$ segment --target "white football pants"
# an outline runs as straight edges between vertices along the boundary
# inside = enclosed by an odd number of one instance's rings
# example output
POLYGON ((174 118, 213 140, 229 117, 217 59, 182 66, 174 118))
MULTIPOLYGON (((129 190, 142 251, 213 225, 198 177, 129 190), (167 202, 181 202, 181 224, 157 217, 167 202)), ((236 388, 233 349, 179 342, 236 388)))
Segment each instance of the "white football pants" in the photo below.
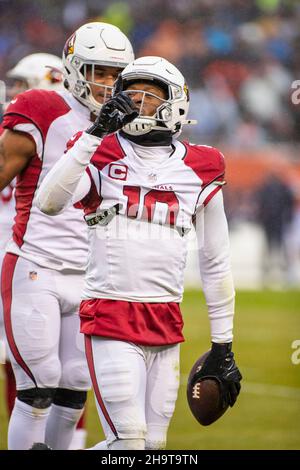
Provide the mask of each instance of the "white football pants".
POLYGON ((30 261, 12 254, 7 254, 3 260, 2 283, 2 294, 6 333, 9 346, 9 354, 16 379, 18 391, 36 387, 47 388, 64 388, 74 390, 84 391, 90 388, 90 380, 84 350, 84 337, 79 331, 79 318, 78 311, 83 280, 83 275, 73 272, 65 273, 42 267, 30 261))
POLYGON ((145 446, 149 449, 161 449, 165 447, 167 430, 175 408, 179 384, 179 344, 168 346, 153 347, 141 346, 130 343, 95 336, 91 337, 86 336, 86 353, 100 418, 108 446, 117 439, 145 439, 145 446))

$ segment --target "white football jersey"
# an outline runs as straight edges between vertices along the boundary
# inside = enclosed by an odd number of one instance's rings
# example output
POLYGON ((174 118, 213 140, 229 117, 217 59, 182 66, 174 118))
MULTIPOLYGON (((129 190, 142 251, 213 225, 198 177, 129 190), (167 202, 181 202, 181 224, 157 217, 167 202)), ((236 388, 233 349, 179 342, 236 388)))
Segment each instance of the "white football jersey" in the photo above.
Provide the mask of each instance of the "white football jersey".
POLYGON ((35 205, 35 201, 37 190, 46 174, 65 151, 67 141, 79 130, 86 129, 90 124, 90 111, 82 105, 68 92, 58 92, 42 90, 29 90, 12 100, 5 113, 2 128, 25 132, 33 139, 36 145, 37 153, 18 177, 15 191, 16 205, 16 216, 13 228, 13 237, 8 246, 7 251, 16 254, 43 266, 59 270, 66 269, 85 270, 87 259, 87 229, 83 218, 77 210, 71 206, 62 214, 52 217, 43 214, 35 205))
POLYGON ((220 189, 224 175, 224 156, 216 149, 205 146, 194 146, 174 140, 172 145, 173 151, 165 161, 152 169, 135 153, 133 145, 128 140, 117 134, 103 138, 87 169, 91 183, 90 191, 76 206, 84 209, 89 228, 90 247, 84 294, 85 299, 101 298, 134 302, 181 302, 183 293, 183 280, 187 251, 187 234, 192 229, 195 213, 202 206, 220 189))

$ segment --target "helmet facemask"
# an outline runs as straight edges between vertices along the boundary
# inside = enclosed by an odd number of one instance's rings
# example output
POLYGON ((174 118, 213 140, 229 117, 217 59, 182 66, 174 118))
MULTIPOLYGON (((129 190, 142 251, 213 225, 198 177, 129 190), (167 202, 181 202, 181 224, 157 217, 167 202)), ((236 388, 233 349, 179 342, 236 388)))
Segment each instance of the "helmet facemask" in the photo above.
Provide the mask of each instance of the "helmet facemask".
MULTIPOLYGON (((111 65, 105 64, 83 62, 83 61, 75 56, 73 60, 73 63, 77 64, 77 79, 73 89, 73 95, 83 104, 89 108, 92 113, 96 115, 100 112, 102 105, 110 99, 112 94, 113 86, 106 85, 99 83, 95 78, 95 73, 96 67, 109 67, 116 68, 115 64, 111 65), (96 87, 102 102, 98 101, 93 94, 91 86, 96 87)), ((96 94, 98 94, 97 90, 96 94)))
POLYGON ((134 83, 145 82, 158 86, 166 91, 165 99, 161 101, 155 112, 151 117, 140 112, 139 116, 130 123, 123 127, 123 131, 131 135, 142 135, 154 130, 165 131, 170 132, 174 135, 178 136, 184 124, 191 124, 195 121, 186 120, 189 104, 189 93, 184 78, 177 68, 164 59, 150 56, 151 57, 142 57, 136 60, 125 68, 121 74, 123 85, 123 89, 128 95, 131 91, 130 88, 134 83))
MULTIPOLYGON (((171 104, 169 100, 161 97, 152 92, 141 89, 131 89, 129 84, 128 84, 125 91, 128 96, 134 100, 134 98, 138 93, 139 99, 136 105, 137 110, 139 113, 138 117, 133 121, 125 126, 123 130, 127 133, 133 135, 141 135, 149 132, 152 130, 157 130, 170 131, 170 130, 167 124, 170 122, 170 118, 172 114, 171 104), (148 111, 151 106, 152 101, 155 108, 152 113, 148 111), (158 103, 154 105, 155 100, 158 103)), ((165 90, 166 88, 158 84, 159 86, 165 90)))

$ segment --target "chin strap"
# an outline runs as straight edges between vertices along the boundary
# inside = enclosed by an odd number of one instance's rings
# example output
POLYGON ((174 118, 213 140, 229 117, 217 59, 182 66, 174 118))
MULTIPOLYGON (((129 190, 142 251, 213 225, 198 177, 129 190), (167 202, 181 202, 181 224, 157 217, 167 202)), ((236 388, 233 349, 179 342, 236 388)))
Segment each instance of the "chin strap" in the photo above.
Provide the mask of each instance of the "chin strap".
POLYGON ((171 131, 167 131, 153 130, 146 134, 138 135, 132 135, 128 134, 123 130, 121 130, 120 133, 124 138, 133 142, 137 144, 137 145, 153 147, 158 146, 170 146, 172 142, 172 135, 171 131))
POLYGON ((148 135, 153 131, 162 131, 165 133, 169 131, 174 134, 181 129, 183 125, 193 125, 197 124, 197 120, 191 119, 181 121, 176 124, 173 130, 167 127, 164 121, 160 119, 152 117, 143 117, 139 116, 127 124, 122 129, 126 135, 131 136, 143 136, 148 135))

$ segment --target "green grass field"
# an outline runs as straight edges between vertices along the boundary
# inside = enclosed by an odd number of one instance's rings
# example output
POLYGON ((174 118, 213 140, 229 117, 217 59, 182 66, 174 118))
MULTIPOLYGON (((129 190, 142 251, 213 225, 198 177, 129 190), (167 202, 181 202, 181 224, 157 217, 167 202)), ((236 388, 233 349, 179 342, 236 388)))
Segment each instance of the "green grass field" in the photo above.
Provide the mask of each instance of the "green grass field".
MULTIPOLYGON (((238 364, 244 377, 242 391, 237 404, 224 415, 219 421, 208 427, 201 427, 190 414, 185 396, 187 375, 194 361, 209 348, 209 326, 203 296, 196 291, 188 291, 185 295, 183 307, 186 342, 182 345, 181 356, 181 385, 175 413, 169 429, 168 438, 168 449, 300 449, 300 364, 294 365, 291 360, 293 340, 300 339, 300 292, 237 292, 236 308, 234 350, 238 364)), ((103 438, 92 396, 90 395, 88 406, 88 445, 92 445, 103 438)), ((7 420, 2 398, 0 402, 0 449, 6 448, 6 426, 7 420)), ((3 397, 1 381, 0 396, 3 397)))

